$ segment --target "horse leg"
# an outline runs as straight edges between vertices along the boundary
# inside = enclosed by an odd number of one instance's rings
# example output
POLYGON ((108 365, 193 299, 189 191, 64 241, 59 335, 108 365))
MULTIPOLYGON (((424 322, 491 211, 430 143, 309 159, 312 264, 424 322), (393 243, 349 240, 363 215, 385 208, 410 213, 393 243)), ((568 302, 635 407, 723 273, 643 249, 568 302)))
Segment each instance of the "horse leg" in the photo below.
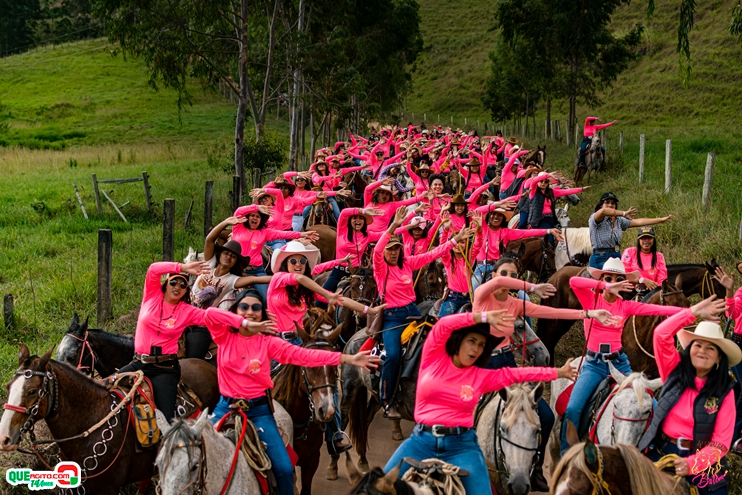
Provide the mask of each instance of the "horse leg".
POLYGON ((395 420, 393 421, 393 425, 392 436, 393 440, 398 441, 404 440, 404 438, 403 434, 401 430, 400 420, 395 420))
MULTIPOLYGON (((359 456, 359 459, 357 465, 360 472, 369 472, 370 470, 369 464, 366 456, 367 450, 367 444, 362 446, 356 446, 356 450, 359 456)), ((367 431, 375 415, 381 408, 380 403, 375 399, 370 401, 367 407, 367 414, 366 429, 367 431)), ((368 438, 368 434, 366 432, 366 438, 368 438)))
POLYGON ((338 467, 337 469, 338 456, 332 455, 330 462, 327 467, 325 473, 325 479, 330 480, 337 480, 338 476, 338 467))
POLYGON ((317 451, 310 455, 302 459, 301 474, 301 480, 302 486, 301 495, 311 495, 312 483, 313 478, 319 466, 320 454, 319 450, 323 442, 324 435, 321 435, 319 441, 317 451))

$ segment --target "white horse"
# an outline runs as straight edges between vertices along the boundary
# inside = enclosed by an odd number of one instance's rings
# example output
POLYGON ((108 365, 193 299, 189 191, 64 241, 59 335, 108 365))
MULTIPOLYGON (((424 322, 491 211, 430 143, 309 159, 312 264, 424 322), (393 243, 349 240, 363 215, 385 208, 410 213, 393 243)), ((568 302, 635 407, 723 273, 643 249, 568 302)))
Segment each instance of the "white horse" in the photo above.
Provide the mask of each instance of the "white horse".
MULTIPOLYGON (((182 495, 200 493, 204 495, 214 494, 218 495, 224 485, 233 460, 236 447, 231 441, 216 431, 208 417, 208 409, 205 409, 196 421, 190 420, 175 420, 171 426, 160 411, 156 409, 157 423, 163 435, 155 462, 158 467, 160 495, 182 495), (203 464, 205 459, 208 463, 208 467, 203 464)), ((229 489, 225 494, 261 493, 260 486, 253 469, 249 467, 244 455, 240 453, 229 489)), ((293 421, 281 405, 273 401, 275 418, 284 443, 288 445, 293 442, 293 421)))
MULTIPOLYGON (((661 379, 648 380, 643 373, 635 372, 627 376, 616 369, 611 362, 608 362, 611 375, 616 382, 618 386, 609 396, 599 411, 595 429, 594 442, 602 444, 618 444, 637 445, 642 435, 647 428, 651 419, 654 406, 653 399, 653 394, 662 384, 661 379)), ((561 418, 556 413, 555 424, 552 432, 551 453, 554 464, 559 459, 560 435, 562 424, 561 418)), ((558 398, 571 382, 567 379, 556 379, 551 386, 551 406, 554 410, 558 398)), ((571 364, 573 368, 581 367, 581 358, 575 358, 571 364)), ((589 414, 587 410, 582 414, 589 414)))
POLYGON ((559 270, 571 262, 575 255, 582 254, 590 256, 594 253, 591 245, 589 227, 583 227, 581 228, 563 228, 562 231, 565 241, 557 243, 555 253, 555 265, 557 270, 559 270))
POLYGON ((604 168, 604 157, 601 145, 600 136, 596 133, 592 138, 591 142, 586 152, 584 160, 587 168, 587 181, 589 185, 591 175, 595 176, 596 174, 604 168))
POLYGON ((518 384, 502 390, 483 408, 476 430, 479 443, 486 460, 497 468, 500 486, 507 489, 512 495, 524 495, 530 492, 530 481, 536 458, 541 431, 540 421, 535 409, 543 391, 543 383, 538 383, 532 391, 528 385, 518 384))

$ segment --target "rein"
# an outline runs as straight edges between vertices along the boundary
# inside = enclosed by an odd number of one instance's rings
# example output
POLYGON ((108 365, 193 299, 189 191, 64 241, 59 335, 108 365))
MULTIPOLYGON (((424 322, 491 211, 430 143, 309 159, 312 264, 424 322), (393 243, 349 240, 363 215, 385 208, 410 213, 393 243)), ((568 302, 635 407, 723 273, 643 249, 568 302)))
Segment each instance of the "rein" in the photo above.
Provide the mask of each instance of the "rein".
POLYGON ((609 489, 609 484, 603 479, 604 465, 603 455, 600 449, 600 445, 596 445, 598 468, 598 473, 589 472, 592 478, 591 481, 593 485, 592 495, 597 495, 601 494, 605 491, 608 495, 612 495, 609 489))
POLYGON ((78 337, 70 332, 65 335, 69 336, 82 343, 81 345, 80 352, 76 369, 88 374, 92 377, 95 372, 96 355, 88 339, 89 332, 86 330, 83 338, 78 337), (91 366, 83 366, 83 361, 86 350, 91 354, 91 366), (85 369, 89 370, 89 374, 85 369))
MULTIPOLYGON (((643 353, 649 357, 655 360, 655 356, 645 349, 639 341, 636 326, 635 319, 636 321, 636 315, 632 315, 632 325, 634 338, 636 343, 643 353)), ((665 304, 665 296, 674 295, 678 294, 683 293, 682 289, 669 292, 660 292, 660 304, 664 306, 665 304)))
MULTIPOLYGON (((207 462, 205 450, 203 443, 200 439, 196 441, 190 441, 186 443, 181 442, 173 446, 173 448, 179 448, 198 447, 200 452, 199 472, 196 480, 188 483, 177 495, 181 495, 192 486, 195 485, 195 490, 194 495, 201 495, 205 486, 205 479, 207 470, 207 462)), ((155 490, 156 495, 160 495, 161 491, 160 483, 158 483, 155 490)), ((188 452, 189 458, 189 464, 190 462, 190 452, 188 452)))

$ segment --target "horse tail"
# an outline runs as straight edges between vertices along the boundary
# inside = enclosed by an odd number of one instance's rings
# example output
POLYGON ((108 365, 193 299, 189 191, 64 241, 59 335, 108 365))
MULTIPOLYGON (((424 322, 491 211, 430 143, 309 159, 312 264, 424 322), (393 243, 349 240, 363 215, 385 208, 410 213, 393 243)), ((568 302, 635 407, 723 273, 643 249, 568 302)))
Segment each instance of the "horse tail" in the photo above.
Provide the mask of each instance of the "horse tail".
POLYGON ((359 384, 352 393, 348 414, 347 413, 348 421, 347 432, 357 452, 363 455, 367 452, 369 423, 367 412, 368 403, 367 402, 367 391, 365 386, 359 384))

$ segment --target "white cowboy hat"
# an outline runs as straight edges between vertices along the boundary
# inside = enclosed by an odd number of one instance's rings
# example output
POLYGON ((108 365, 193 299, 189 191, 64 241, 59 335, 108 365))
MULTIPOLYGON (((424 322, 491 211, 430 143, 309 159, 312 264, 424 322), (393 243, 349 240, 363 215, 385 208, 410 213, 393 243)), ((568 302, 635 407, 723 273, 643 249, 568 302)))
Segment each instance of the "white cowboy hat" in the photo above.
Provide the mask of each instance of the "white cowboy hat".
POLYGON ((536 184, 546 179, 549 179, 552 183, 556 181, 555 180, 549 173, 545 172, 541 172, 531 180, 531 184, 536 184))
POLYGON ((393 195, 394 194, 394 190, 390 187, 392 186, 385 185, 382 185, 376 189, 388 192, 393 195))
POLYGON ((319 260, 320 252, 314 245, 305 246, 299 242, 293 241, 287 243, 284 247, 273 251, 271 258, 271 268, 274 273, 277 273, 281 265, 285 259, 293 255, 303 255, 308 261, 310 272, 313 271, 319 260))
POLYGON ((707 321, 701 321, 696 327, 694 332, 689 331, 684 329, 677 334, 678 340, 684 349, 688 347, 694 340, 702 340, 710 342, 720 348, 723 353, 727 356, 729 367, 734 366, 742 361, 742 352, 737 344, 725 338, 720 326, 715 323, 707 321))
POLYGON ((593 278, 598 279, 603 273, 614 274, 626 275, 632 274, 637 274, 638 271, 631 272, 628 274, 627 273, 623 264, 619 258, 609 258, 605 263, 602 270, 592 267, 588 267, 588 271, 593 278))

